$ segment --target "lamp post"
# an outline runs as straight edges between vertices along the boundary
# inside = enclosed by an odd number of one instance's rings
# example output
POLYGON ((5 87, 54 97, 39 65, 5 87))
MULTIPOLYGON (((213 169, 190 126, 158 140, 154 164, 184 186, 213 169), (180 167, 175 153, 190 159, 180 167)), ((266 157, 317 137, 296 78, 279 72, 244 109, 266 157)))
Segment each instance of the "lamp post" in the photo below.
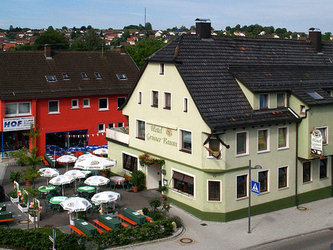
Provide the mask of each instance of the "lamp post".
POLYGON ((251 170, 254 169, 262 169, 262 166, 258 165, 257 165, 253 167, 251 167, 251 160, 249 160, 249 179, 248 183, 249 189, 249 197, 248 214, 248 233, 251 233, 251 170))

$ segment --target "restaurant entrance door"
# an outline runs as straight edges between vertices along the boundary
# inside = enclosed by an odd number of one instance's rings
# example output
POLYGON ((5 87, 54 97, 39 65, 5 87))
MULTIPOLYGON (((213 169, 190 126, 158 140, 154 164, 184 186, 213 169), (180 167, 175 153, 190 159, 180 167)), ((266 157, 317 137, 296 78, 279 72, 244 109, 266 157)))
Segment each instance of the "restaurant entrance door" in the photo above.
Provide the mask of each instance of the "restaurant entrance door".
POLYGON ((160 185, 161 187, 162 179, 162 171, 161 166, 147 166, 147 189, 155 189, 159 188, 160 185))

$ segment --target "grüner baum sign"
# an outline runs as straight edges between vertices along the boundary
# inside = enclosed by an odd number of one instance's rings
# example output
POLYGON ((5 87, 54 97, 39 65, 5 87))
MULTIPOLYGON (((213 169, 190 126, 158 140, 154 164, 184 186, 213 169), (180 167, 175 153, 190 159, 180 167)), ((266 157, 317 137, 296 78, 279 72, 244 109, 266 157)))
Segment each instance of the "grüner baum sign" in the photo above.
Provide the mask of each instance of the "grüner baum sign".
POLYGON ((147 124, 147 133, 146 135, 147 141, 153 141, 166 145, 177 147, 177 130, 165 127, 160 126, 153 124, 147 124))

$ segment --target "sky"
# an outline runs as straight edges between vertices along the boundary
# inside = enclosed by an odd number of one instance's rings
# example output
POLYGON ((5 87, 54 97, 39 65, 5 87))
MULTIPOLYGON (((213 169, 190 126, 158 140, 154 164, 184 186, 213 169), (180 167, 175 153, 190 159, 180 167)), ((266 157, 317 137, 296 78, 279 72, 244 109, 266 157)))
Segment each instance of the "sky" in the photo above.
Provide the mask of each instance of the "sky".
POLYGON ((263 26, 271 26, 285 28, 294 32, 307 32, 310 27, 320 28, 322 32, 333 32, 333 0, 212 0, 95 0, 8 0, 1 3, 0 12, 0 28, 8 29, 11 24, 15 27, 38 29, 50 27, 59 28, 64 26, 71 27, 91 26, 102 29, 108 28, 119 29, 131 24, 144 24, 144 15, 146 7, 146 20, 152 24, 153 29, 165 29, 183 25, 189 28, 195 24, 195 18, 207 18, 211 20, 212 27, 217 30, 223 29, 227 26, 259 24, 263 26))

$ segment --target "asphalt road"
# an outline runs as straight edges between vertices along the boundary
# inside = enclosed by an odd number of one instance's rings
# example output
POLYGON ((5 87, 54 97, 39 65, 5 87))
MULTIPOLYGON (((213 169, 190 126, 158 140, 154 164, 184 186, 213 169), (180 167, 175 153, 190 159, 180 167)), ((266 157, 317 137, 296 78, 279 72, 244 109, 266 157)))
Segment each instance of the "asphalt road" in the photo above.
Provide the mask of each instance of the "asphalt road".
POLYGON ((308 250, 312 249, 321 250, 333 249, 333 230, 326 229, 328 230, 324 230, 315 232, 290 238, 289 239, 285 239, 262 245, 246 249, 267 250, 278 250, 297 249, 308 250))

